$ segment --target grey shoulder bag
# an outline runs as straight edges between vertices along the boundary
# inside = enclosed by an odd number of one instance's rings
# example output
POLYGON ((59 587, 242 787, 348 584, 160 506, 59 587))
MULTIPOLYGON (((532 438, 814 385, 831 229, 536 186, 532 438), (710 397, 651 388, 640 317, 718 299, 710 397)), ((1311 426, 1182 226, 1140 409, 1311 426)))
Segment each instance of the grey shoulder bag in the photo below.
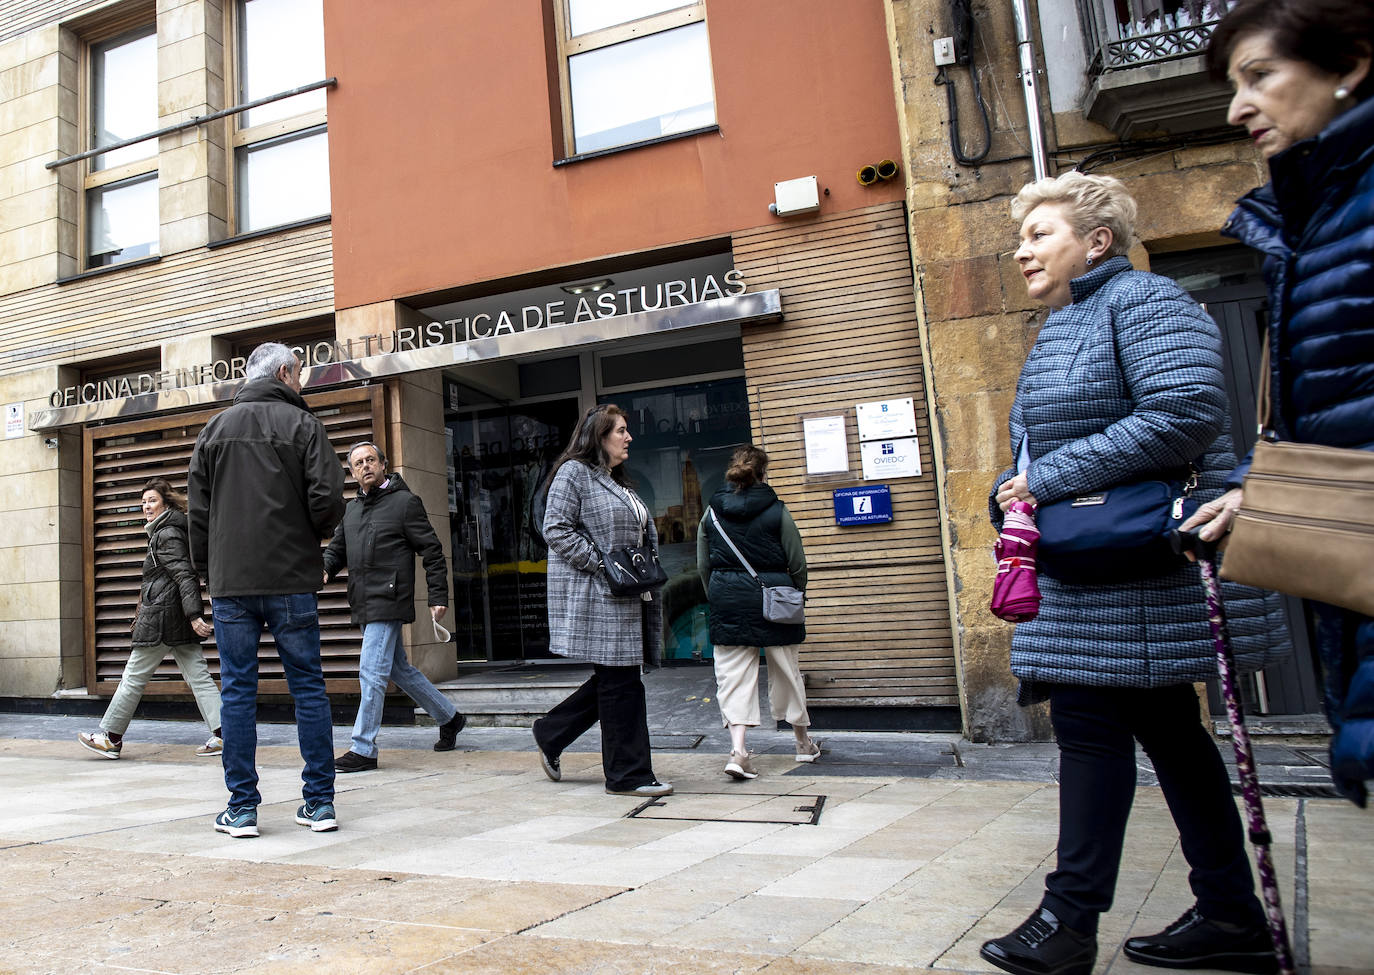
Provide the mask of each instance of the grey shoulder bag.
POLYGON ((772 622, 790 624, 804 624, 804 592, 791 586, 780 586, 774 587, 764 586, 759 576, 726 532, 716 516, 714 510, 708 507, 708 514, 713 524, 727 545, 745 569, 761 587, 763 598, 762 610, 764 619, 772 622))

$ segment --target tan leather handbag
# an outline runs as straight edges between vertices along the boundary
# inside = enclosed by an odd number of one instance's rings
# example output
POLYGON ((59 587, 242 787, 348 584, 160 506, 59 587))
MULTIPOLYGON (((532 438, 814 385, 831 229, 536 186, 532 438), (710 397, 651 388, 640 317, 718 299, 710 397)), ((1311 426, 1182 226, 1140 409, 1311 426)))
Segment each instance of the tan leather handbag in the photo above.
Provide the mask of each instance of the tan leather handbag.
MULTIPOLYGON (((1374 616, 1374 452, 1284 441, 1272 442, 1262 438, 1255 446, 1251 468, 1243 483, 1243 496, 1222 561, 1221 575, 1224 579, 1304 597, 1374 616)), ((1267 346, 1261 373, 1261 411, 1264 429, 1269 426, 1270 406, 1267 346)))

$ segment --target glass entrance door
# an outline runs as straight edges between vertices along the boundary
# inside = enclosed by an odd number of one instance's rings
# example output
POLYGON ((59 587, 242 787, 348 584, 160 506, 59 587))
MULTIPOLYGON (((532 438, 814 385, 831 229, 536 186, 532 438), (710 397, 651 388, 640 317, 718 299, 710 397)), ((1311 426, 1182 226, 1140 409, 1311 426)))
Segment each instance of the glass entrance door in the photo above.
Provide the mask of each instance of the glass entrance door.
POLYGON ((562 449, 580 412, 577 399, 573 398, 520 406, 450 411, 446 419, 451 443, 451 516, 455 614, 453 629, 459 660, 518 660, 550 656, 546 609, 547 551, 535 529, 534 494, 562 449))

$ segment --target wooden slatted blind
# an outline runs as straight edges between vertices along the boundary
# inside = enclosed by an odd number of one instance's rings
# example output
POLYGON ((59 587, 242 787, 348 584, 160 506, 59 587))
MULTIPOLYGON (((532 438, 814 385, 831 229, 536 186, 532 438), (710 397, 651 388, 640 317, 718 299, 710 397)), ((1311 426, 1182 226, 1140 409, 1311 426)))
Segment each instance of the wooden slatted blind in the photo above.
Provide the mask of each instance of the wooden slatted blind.
MULTIPOLYGON (((130 627, 139 593, 147 540, 140 506, 142 486, 150 477, 163 476, 179 491, 184 492, 191 453, 200 430, 221 408, 85 428, 83 510, 86 681, 89 692, 105 695, 113 694, 128 658, 130 627)), ((374 386, 306 395, 307 402, 324 424, 342 465, 346 447, 359 440, 379 438, 385 429, 383 386, 374 386)), ((361 631, 350 622, 344 582, 338 579, 319 594, 322 662, 329 691, 356 691, 361 631)), ((288 693, 280 661, 274 650, 270 634, 263 633, 260 655, 260 693, 288 693)), ((158 668, 144 693, 156 695, 190 694, 170 656, 158 668)), ((211 672, 218 679, 219 661, 213 638, 204 644, 211 672)), ((263 557, 271 558, 270 540, 262 539, 263 557)), ((350 496, 356 488, 348 482, 350 496)))
POLYGON ((831 705, 957 706, 958 702, 952 629, 912 277, 903 207, 899 202, 798 223, 777 224, 733 236, 735 263, 752 289, 779 288, 783 295, 784 322, 744 329, 743 344, 755 438, 770 454, 770 482, 789 506, 802 534, 809 566, 807 637, 801 653, 810 698, 831 705), (856 403, 910 396, 914 399, 923 475, 890 480, 894 522, 841 528, 834 522, 833 489, 864 483, 853 411, 856 403), (807 480, 802 416, 846 413, 851 478, 835 480, 807 480))

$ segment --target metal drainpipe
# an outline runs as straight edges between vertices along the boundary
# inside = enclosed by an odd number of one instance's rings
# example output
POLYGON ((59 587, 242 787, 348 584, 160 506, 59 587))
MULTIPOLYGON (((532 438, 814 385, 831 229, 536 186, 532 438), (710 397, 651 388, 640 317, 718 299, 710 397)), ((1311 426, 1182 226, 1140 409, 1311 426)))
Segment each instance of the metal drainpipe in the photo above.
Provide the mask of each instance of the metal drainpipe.
POLYGON ((1034 53, 1032 46, 1028 0, 1012 0, 1019 56, 1020 78, 1027 111, 1030 148, 1035 178, 1039 180, 1048 176, 1047 160, 1039 102, 1034 53))

